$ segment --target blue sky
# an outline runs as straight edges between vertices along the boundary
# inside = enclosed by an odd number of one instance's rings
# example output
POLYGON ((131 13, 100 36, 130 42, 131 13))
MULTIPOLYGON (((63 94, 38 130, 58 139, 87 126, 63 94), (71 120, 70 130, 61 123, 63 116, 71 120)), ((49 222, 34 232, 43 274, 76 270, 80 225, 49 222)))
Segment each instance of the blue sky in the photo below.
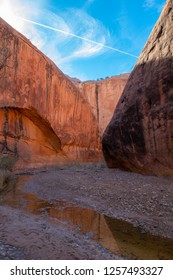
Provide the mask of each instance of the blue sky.
POLYGON ((139 55, 145 44, 149 35, 157 20, 166 1, 166 0, 78 0, 20 0, 0 0, 0 15, 10 24, 27 37, 44 53, 53 60, 62 71, 72 77, 76 77, 82 80, 92 80, 120 74, 130 72, 133 68, 139 55), (32 21, 58 30, 63 32, 58 32, 30 22, 28 21, 32 21), (73 35, 81 37, 87 40, 71 36, 73 35), (114 48, 110 49, 103 46, 103 45, 114 48), (98 42, 100 44, 96 44, 90 41, 98 42), (121 53, 122 50, 128 54, 121 53), (119 50, 119 52, 113 49, 119 50))

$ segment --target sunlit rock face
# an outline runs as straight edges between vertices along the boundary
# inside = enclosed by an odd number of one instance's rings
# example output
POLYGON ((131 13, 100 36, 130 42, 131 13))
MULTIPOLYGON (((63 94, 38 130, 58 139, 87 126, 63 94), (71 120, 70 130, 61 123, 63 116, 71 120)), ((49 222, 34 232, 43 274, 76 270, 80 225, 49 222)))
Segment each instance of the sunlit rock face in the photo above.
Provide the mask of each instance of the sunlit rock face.
POLYGON ((122 75, 110 77, 102 80, 92 81, 81 82, 78 80, 74 79, 73 81, 75 84, 79 89, 84 97, 88 102, 91 106, 92 111, 94 114, 98 122, 101 134, 103 134, 104 131, 111 119, 114 112, 116 106, 122 94, 124 88, 127 82, 129 75, 130 74, 122 74, 122 75))
POLYGON ((160 175, 173 175, 173 13, 172 0, 167 1, 159 19, 154 28, 139 58, 135 67, 130 76, 112 119, 105 132, 103 138, 103 150, 105 158, 109 167, 115 167, 122 168, 127 170, 160 175))
POLYGON ((43 119, 32 109, 19 108, 11 107, 5 107, 0 109, 0 150, 2 154, 11 154, 15 155, 18 159, 18 163, 30 166, 44 164, 46 159, 46 163, 52 163, 53 159, 57 163, 62 159, 58 156, 61 150, 61 144, 60 140, 54 132, 49 124, 43 119))
POLYGON ((0 153, 14 153, 18 158, 18 164, 26 166, 35 166, 74 161, 75 162, 96 161, 101 158, 101 140, 97 120, 88 104, 79 91, 69 79, 57 68, 53 62, 44 55, 35 47, 26 38, 16 31, 4 21, 0 18, 0 117, 0 153))

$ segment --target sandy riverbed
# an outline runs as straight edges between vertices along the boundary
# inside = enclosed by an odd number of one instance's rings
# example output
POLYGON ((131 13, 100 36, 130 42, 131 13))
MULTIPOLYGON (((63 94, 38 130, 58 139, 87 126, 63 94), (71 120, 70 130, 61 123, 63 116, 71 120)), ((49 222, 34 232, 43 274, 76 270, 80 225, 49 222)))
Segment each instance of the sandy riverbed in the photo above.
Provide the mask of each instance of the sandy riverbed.
MULTIPOLYGON (((36 259, 117 259, 129 257, 129 255, 122 256, 120 252, 116 253, 111 246, 119 246, 117 241, 112 245, 108 245, 108 239, 116 236, 110 230, 108 218, 117 218, 124 221, 128 221, 136 229, 142 233, 146 233, 167 238, 163 241, 171 240, 169 247, 172 246, 173 232, 173 180, 168 178, 163 178, 151 176, 145 176, 138 174, 122 171, 115 169, 108 169, 103 165, 95 165, 90 165, 66 166, 56 169, 34 170, 30 171, 32 176, 22 176, 23 182, 17 192, 13 191, 1 196, 0 213, 0 259, 13 259, 17 258, 36 259), (106 234, 107 240, 99 243, 97 238, 92 238, 99 223, 99 227, 100 240, 106 234), (22 197, 27 198, 27 206, 18 202, 16 197, 22 193, 22 197), (57 207, 66 208, 65 220, 59 211, 57 215, 57 207), (42 204, 43 212, 36 211, 36 207, 40 209, 42 204), (86 228, 85 231, 81 232, 80 226, 86 228), (65 201, 72 204, 64 205, 65 201), (60 201, 62 201, 61 205, 57 206, 60 201), (57 205, 52 206, 55 201, 57 205), (82 209, 87 209, 84 213, 82 209), (76 211, 74 215, 74 207, 76 211)), ((131 231, 129 226, 128 235, 134 235, 134 240, 138 233, 131 231)), ((132 255, 132 258, 141 258, 138 256, 132 255)), ((158 258, 164 258, 161 254, 158 258)), ((125 237, 122 242, 126 242, 125 237)))

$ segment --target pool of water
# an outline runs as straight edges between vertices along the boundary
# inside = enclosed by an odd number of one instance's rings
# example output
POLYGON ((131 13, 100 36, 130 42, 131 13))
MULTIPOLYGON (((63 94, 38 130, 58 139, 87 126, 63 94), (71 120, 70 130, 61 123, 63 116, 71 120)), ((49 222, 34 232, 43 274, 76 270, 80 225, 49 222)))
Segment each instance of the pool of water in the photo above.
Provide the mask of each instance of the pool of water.
POLYGON ((31 193, 23 193, 23 187, 25 183, 31 176, 20 176, 16 184, 2 196, 1 194, 1 203, 8 205, 15 208, 19 208, 23 211, 26 211, 34 215, 40 216, 40 219, 44 219, 55 224, 62 224, 67 227, 73 226, 78 228, 79 232, 87 238, 93 239, 103 246, 105 248, 118 255, 123 256, 129 259, 173 259, 173 240, 171 239, 152 235, 149 233, 143 233, 140 229, 135 227, 128 222, 101 214, 91 209, 80 207, 77 205, 68 201, 62 200, 52 199, 49 201, 44 200, 31 193))

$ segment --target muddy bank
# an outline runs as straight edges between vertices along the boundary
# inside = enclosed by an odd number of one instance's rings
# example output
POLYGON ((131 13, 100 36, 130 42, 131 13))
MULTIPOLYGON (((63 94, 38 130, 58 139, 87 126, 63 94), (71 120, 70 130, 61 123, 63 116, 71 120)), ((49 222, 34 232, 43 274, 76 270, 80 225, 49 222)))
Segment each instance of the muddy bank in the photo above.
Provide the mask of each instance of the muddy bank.
MULTIPOLYGON (((15 252, 22 251, 25 253, 25 256, 21 256, 21 259, 90 259, 114 259, 115 257, 105 249, 95 242, 89 239, 85 236, 79 234, 78 229, 72 227, 68 227, 68 229, 62 225, 57 225, 52 223, 45 220, 40 217, 36 217, 29 214, 25 213, 18 209, 14 209, 7 207, 0 206, 1 221, 0 226, 1 236, 1 240, 5 241, 8 245, 15 246, 17 251, 15 252)), ((6 252, 6 256, 4 252, 6 259, 8 256, 8 252, 6 252)))
POLYGON ((76 166, 66 166, 55 169, 39 170, 31 171, 32 176, 25 176, 28 174, 17 174, 20 181, 17 188, 1 196, 1 200, 0 213, 1 217, 0 226, 0 240, 12 246, 16 246, 24 251, 27 258, 38 259, 117 259, 121 258, 140 259, 173 259, 172 253, 173 249, 173 181, 169 179, 150 176, 145 176, 113 169, 108 169, 103 165, 80 165, 76 166))

